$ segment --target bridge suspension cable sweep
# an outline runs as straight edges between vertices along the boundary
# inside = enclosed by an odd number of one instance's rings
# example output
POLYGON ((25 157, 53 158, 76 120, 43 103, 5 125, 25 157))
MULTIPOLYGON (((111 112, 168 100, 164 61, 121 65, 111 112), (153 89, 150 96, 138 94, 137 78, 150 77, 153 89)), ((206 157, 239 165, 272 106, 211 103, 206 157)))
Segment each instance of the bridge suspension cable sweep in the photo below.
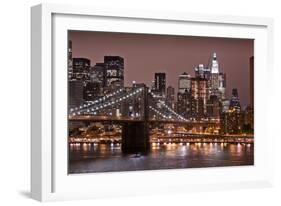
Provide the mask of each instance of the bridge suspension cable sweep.
MULTIPOLYGON (((176 112, 166 104, 165 103, 165 102, 159 100, 158 98, 157 100, 156 97, 156 95, 152 92, 150 90, 150 93, 155 100, 159 103, 170 112, 175 116, 176 116, 176 118, 182 121, 188 121, 188 120, 176 112)), ((149 108, 151 109, 154 111, 155 108, 149 108)), ((165 118, 164 116, 166 116, 165 114, 163 117, 165 118)))
MULTIPOLYGON (((83 114, 85 113, 95 115, 101 110, 106 108, 110 106, 113 106, 124 101, 129 98, 131 98, 138 94, 144 90, 144 88, 137 88, 129 92, 124 88, 121 88, 121 89, 106 95, 94 101, 86 103, 83 104, 78 107, 72 108, 70 110, 70 116, 74 116, 83 114)), ((151 105, 147 108, 152 111, 156 114, 160 116, 165 119, 176 120, 185 121, 187 122, 188 120, 176 112, 166 104, 162 101, 156 98, 156 96, 153 92, 149 91, 149 92, 154 100, 162 106, 162 108, 161 109, 157 108, 157 109, 151 105), (172 117, 174 116, 175 118, 172 117)))
POLYGON ((118 103, 120 103, 127 99, 132 97, 138 94, 143 91, 143 88, 138 88, 128 93, 123 93, 125 94, 119 97, 114 100, 110 100, 107 102, 104 101, 108 99, 111 97, 118 96, 124 89, 117 90, 117 91, 107 95, 104 97, 87 104, 84 104, 79 107, 73 108, 75 109, 70 109, 70 115, 73 116, 79 115, 83 112, 85 112, 95 114, 101 109, 103 109, 109 106, 112 106, 118 103))
POLYGON ((108 94, 103 97, 91 102, 86 103, 88 104, 83 104, 78 107, 72 108, 71 107, 70 112, 75 112, 80 111, 89 107, 93 106, 102 102, 106 100, 111 97, 113 97, 119 94, 123 91, 124 91, 124 88, 122 88, 112 93, 108 94))

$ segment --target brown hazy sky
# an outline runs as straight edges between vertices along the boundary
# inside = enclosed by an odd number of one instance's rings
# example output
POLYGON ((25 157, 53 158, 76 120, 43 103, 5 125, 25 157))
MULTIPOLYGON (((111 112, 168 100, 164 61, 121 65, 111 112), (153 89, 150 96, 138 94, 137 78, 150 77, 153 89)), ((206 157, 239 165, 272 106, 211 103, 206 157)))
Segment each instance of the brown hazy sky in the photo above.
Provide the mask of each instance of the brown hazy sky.
POLYGON ((186 72, 194 76, 194 67, 200 64, 208 65, 212 53, 216 51, 220 67, 220 71, 226 73, 227 85, 227 97, 230 98, 232 88, 237 88, 239 93, 240 101, 243 107, 249 104, 249 59, 253 54, 253 40, 245 39, 221 38, 198 37, 184 36, 159 35, 141 34, 114 33, 78 31, 69 31, 69 39, 72 40, 73 57, 84 57, 90 59, 92 65, 98 62, 103 62, 104 55, 114 55, 123 57, 125 62, 125 85, 130 86, 133 80, 140 83, 144 83, 150 86, 156 72, 166 72, 167 86, 172 85, 177 91, 178 77, 181 73, 186 72))

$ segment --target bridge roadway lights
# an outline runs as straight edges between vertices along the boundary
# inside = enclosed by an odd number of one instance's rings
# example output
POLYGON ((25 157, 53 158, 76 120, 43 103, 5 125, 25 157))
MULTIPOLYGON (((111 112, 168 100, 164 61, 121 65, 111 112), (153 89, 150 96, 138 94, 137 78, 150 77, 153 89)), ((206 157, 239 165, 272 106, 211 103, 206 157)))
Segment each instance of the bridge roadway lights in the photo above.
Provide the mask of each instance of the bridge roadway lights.
POLYGON ((149 139, 149 128, 148 123, 144 121, 145 122, 138 122, 124 123, 122 127, 122 152, 126 154, 133 154, 140 153, 144 154, 148 152, 149 152, 150 148, 149 139))

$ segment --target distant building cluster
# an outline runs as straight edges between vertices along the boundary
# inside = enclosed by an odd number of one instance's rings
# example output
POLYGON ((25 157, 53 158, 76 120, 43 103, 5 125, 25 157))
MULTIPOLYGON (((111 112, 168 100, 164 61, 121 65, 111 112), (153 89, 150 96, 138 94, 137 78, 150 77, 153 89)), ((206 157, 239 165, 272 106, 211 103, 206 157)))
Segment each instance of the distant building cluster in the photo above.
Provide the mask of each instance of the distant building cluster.
MULTIPOLYGON (((175 88, 171 86, 166 87, 166 73, 155 73, 150 90, 156 97, 186 119, 193 121, 220 121, 220 132, 224 134, 236 134, 244 132, 252 133, 254 128, 253 88, 253 56, 250 60, 249 66, 250 76, 250 88, 251 102, 244 110, 241 107, 237 88, 232 88, 232 96, 227 99, 226 92, 226 74, 222 72, 218 61, 216 53, 213 53, 211 60, 208 66, 200 64, 194 68, 194 77, 185 72, 179 75, 177 93, 175 88)), ((68 73, 69 95, 69 108, 77 107, 85 102, 93 101, 121 88, 124 88, 124 59, 119 56, 104 56, 104 61, 96 64, 92 66, 90 60, 85 58, 72 58, 72 44, 69 40, 68 51, 68 73)), ((132 87, 141 87, 145 84, 133 82, 132 87)))
POLYGON ((117 56, 104 56, 104 62, 100 63, 97 63, 93 66, 91 66, 91 61, 86 58, 72 58, 72 43, 73 42, 69 41, 68 64, 68 74, 70 97, 70 107, 75 107, 81 105, 85 101, 92 101, 95 99, 103 96, 107 93, 113 90, 124 87, 124 58, 117 56), (75 90, 75 95, 73 94, 75 90))
POLYGON ((214 53, 208 66, 200 64, 194 68, 194 77, 184 71, 180 76, 179 74, 178 83, 178 88, 177 99, 175 95, 175 88, 168 86, 166 90, 166 73, 155 73, 155 77, 151 89, 156 95, 157 93, 159 99, 163 99, 167 104, 185 118, 196 121, 205 120, 216 120, 221 122, 220 132, 226 134, 233 134, 245 132, 252 132, 254 128, 253 92, 253 56, 250 60, 250 85, 251 103, 247 106, 245 110, 242 110, 240 102, 237 88, 232 88, 232 96, 229 98, 226 97, 226 74, 221 72, 220 69, 216 53, 214 53))

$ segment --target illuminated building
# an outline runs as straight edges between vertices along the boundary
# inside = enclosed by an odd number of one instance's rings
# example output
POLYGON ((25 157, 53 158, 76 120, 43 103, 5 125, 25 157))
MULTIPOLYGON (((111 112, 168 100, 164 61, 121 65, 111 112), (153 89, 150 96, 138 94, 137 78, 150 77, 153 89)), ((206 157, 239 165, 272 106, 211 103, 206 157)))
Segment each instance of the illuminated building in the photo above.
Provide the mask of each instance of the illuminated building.
POLYGON ((87 82, 84 86, 83 92, 83 96, 85 101, 93 101, 97 98, 103 96, 102 93, 102 85, 98 82, 87 82))
POLYGON ((121 87, 124 87, 124 60, 122 57, 118 56, 106 56, 104 57, 105 73, 105 88, 106 86, 108 90, 114 90, 121 87))
POLYGON ((178 94, 177 109, 177 113, 184 117, 185 118, 189 118, 190 116, 191 99, 191 94, 189 90, 188 92, 187 88, 184 93, 180 92, 178 94))
POLYGON ((207 100, 207 106, 206 104, 207 113, 207 117, 211 119, 216 119, 217 121, 220 117, 221 108, 220 110, 221 106, 220 108, 220 102, 217 96, 213 95, 211 95, 209 100, 207 100))
POLYGON ((206 105, 208 97, 208 92, 207 79, 196 77, 191 79, 191 89, 192 103, 191 110, 192 116, 201 119, 199 118, 203 118, 206 112, 206 105))
POLYGON ((155 73, 154 84, 155 84, 153 92, 157 95, 164 97, 165 97, 166 89, 166 74, 164 73, 155 73))
POLYGON ((73 75, 73 66, 72 51, 72 41, 69 40, 68 43, 68 78, 71 79, 73 75))
POLYGON ((245 125, 244 129, 249 132, 249 131, 253 131, 254 129, 254 110, 251 106, 247 106, 244 112, 244 127, 245 125))
POLYGON ((178 85, 177 104, 176 103, 177 111, 180 115, 181 115, 186 118, 189 118, 190 116, 191 90, 191 76, 185 72, 180 75, 179 74, 178 85))
POLYGON ((224 134, 237 134, 242 133, 244 120, 243 113, 239 112, 238 113, 235 109, 229 110, 229 111, 221 113, 221 118, 220 116, 221 122, 221 133, 224 134))
POLYGON ((83 81, 79 80, 72 80, 68 82, 68 87, 69 101, 68 99, 69 105, 69 109, 75 108, 80 106, 83 102, 84 101, 83 96, 83 85, 84 85, 83 81))
POLYGON ((250 105, 253 109, 254 107, 254 58, 253 55, 250 59, 249 66, 249 76, 250 78, 249 82, 250 86, 249 84, 250 92, 250 105))
POLYGON ((194 68, 195 73, 195 77, 198 78, 208 79, 207 80, 210 78, 211 72, 210 68, 206 67, 205 68, 203 64, 199 64, 198 66, 194 68))
POLYGON ((191 79, 190 75, 185 72, 183 73, 180 75, 179 74, 178 85, 178 92, 180 93, 184 93, 187 91, 185 90, 190 91, 191 87, 191 79))
POLYGON ((227 110, 223 109, 222 113, 221 114, 221 132, 224 134, 238 134, 242 132, 243 131, 244 121, 244 115, 242 111, 241 110, 240 102, 238 96, 238 90, 234 88, 232 91, 232 96, 229 105, 229 109, 227 110))
POLYGON ((170 108, 174 109, 175 107, 175 90, 172 86, 168 86, 167 88, 166 99, 166 103, 170 108))
POLYGON ((101 87, 104 87, 105 85, 105 64, 103 63, 96 63, 95 66, 91 67, 90 76, 90 77, 91 82, 99 83, 101 87))
POLYGON ((222 105, 221 112, 227 112, 229 110, 230 102, 230 101, 226 99, 221 102, 221 105, 222 103, 221 107, 222 105))
MULTIPOLYGON (((105 83, 105 64, 103 63, 96 63, 90 70, 90 83, 86 85, 84 94, 89 97, 89 95, 93 98, 95 98, 103 95, 105 83), (88 92, 88 95, 87 94, 88 92)), ((85 99, 90 99, 86 97, 85 99)))
POLYGON ((210 81, 209 86, 209 95, 216 95, 219 99, 220 101, 224 99, 225 99, 225 94, 226 80, 226 76, 225 74, 220 72, 219 64, 216 53, 213 53, 209 68, 211 73, 209 81, 210 81))
POLYGON ((242 111, 241 110, 240 101, 238 95, 238 90, 235 88, 233 88, 232 91, 232 96, 230 100, 229 110, 230 108, 230 110, 234 109, 238 112, 242 111))
POLYGON ((90 60, 85 58, 73 58, 73 74, 72 79, 85 81, 89 81, 90 79, 89 75, 90 73, 90 60))

